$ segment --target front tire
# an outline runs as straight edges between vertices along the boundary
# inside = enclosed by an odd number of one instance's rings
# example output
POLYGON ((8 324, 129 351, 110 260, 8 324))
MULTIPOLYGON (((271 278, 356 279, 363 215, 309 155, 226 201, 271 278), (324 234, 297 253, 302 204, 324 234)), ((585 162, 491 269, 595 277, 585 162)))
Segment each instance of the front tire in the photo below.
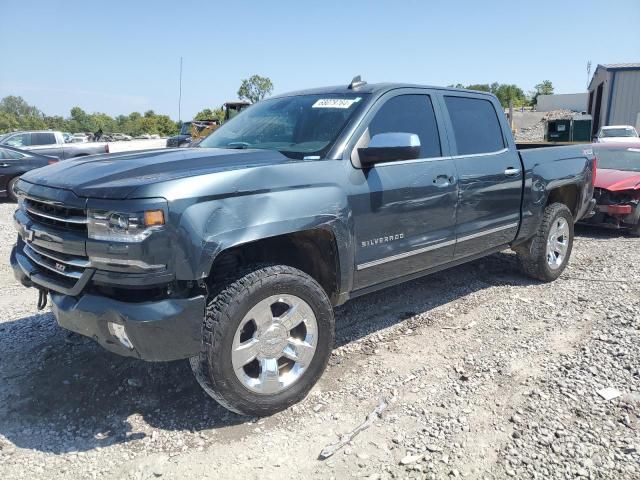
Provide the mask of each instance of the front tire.
POLYGON ((267 416, 287 408, 303 399, 325 370, 334 342, 334 320, 333 309, 325 291, 314 279, 297 269, 286 266, 253 267, 224 287, 208 301, 205 313, 202 347, 199 356, 189 359, 196 378, 205 391, 225 408, 243 415, 267 416))
POLYGON ((541 225, 533 238, 523 245, 515 249, 524 272, 531 277, 548 283, 558 278, 565 269, 571 255, 574 236, 574 223, 572 213, 563 203, 553 203, 545 208, 541 225))

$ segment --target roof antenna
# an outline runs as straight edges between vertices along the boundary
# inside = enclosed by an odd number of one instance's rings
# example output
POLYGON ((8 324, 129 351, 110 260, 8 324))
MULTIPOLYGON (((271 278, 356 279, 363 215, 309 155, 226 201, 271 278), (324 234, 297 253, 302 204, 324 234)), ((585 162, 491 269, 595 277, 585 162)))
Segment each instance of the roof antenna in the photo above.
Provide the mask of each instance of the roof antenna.
POLYGON ((348 89, 350 89, 355 90, 364 85, 368 82, 362 80, 360 75, 356 75, 352 80, 348 87, 348 89))

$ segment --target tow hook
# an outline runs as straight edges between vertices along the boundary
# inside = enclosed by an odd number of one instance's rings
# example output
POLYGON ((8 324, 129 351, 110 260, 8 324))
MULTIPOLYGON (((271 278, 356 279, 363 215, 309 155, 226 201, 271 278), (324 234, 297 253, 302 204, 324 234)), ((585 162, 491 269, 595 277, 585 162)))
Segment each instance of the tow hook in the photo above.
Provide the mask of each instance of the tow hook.
POLYGON ((46 307, 47 303, 47 300, 48 290, 44 289, 39 289, 39 296, 37 304, 37 308, 40 312, 42 310, 46 307))

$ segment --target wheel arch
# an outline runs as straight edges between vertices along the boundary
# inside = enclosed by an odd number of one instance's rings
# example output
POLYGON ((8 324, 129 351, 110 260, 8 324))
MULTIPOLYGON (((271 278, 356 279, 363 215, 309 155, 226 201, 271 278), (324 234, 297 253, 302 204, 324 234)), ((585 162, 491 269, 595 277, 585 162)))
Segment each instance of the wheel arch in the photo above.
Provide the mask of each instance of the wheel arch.
POLYGON ((560 185, 549 190, 545 206, 555 203, 561 203, 568 207, 575 219, 577 215, 579 206, 580 189, 576 183, 570 183, 568 184, 560 185))
POLYGON ((308 274, 322 286, 334 305, 339 303, 340 293, 344 290, 342 276, 344 268, 341 264, 341 258, 338 243, 338 235, 330 226, 320 225, 314 228, 284 233, 267 237, 235 242, 220 250, 211 260, 206 280, 214 284, 222 282, 234 272, 248 265, 255 264, 280 264, 296 268, 308 274))

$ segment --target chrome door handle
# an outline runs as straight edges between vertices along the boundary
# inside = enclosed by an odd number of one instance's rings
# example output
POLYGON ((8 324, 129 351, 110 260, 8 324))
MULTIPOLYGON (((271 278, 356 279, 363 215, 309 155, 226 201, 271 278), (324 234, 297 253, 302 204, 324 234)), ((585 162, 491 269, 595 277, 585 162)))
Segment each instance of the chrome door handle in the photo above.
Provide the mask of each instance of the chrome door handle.
POLYGON ((0 164, 0 167, 9 167, 10 165, 11 164, 4 163, 2 164, 0 164))
POLYGON ((516 168, 508 167, 504 172, 505 176, 516 176, 520 174, 521 170, 516 168))

